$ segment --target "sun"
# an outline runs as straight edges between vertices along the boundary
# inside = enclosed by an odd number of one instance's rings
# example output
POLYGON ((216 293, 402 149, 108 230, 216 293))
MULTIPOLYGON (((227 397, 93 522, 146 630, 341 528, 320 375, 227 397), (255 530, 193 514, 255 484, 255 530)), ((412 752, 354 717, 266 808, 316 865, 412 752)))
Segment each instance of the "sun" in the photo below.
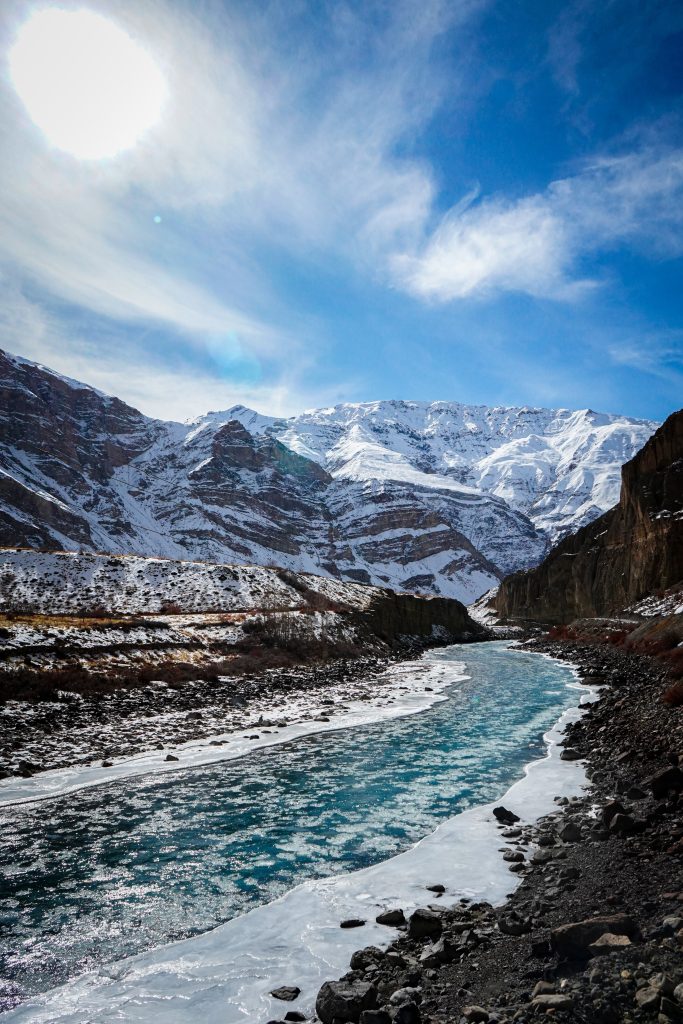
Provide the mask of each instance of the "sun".
POLYGON ((9 56, 11 79, 32 120, 42 131, 52 145, 81 159, 94 160, 112 157, 134 145, 139 138, 159 120, 167 93, 164 76, 149 54, 117 25, 93 11, 50 8, 37 11, 22 25, 9 56))

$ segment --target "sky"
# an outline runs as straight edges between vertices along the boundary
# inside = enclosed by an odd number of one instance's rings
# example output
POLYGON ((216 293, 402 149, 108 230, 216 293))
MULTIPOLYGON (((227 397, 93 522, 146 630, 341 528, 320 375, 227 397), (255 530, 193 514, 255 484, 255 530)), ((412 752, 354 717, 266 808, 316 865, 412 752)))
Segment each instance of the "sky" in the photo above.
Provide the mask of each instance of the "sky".
MULTIPOLYGON (((567 0, 358 0, 259 0, 124 0, 57 4, 4 0, 0 20, 0 346, 119 396, 150 415, 179 420, 240 403, 270 414, 286 415, 339 402, 393 399, 583 408, 660 419, 683 404, 683 7, 679 2, 567 0), (164 92, 154 119, 130 144, 104 156, 70 151, 39 123, 17 84, 16 49, 27 24, 52 8, 108 18, 152 63, 164 92)), ((123 134, 155 103, 112 57, 116 102, 125 100, 123 134)), ((85 74, 78 96, 90 102, 87 141, 113 142, 114 119, 85 74)), ((29 71, 49 97, 48 119, 76 116, 40 60, 29 71)), ((86 32, 94 80, 104 63, 86 32)), ((50 34, 51 60, 70 44, 50 34)))

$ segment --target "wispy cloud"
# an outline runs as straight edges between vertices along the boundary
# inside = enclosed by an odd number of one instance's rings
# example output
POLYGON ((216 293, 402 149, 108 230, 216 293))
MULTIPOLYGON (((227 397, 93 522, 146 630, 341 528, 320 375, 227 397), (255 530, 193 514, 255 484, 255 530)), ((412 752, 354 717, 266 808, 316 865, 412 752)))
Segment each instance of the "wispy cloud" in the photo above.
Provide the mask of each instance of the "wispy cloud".
POLYGON ((627 338, 618 344, 612 344, 608 349, 608 354, 614 364, 630 368, 664 380, 673 385, 675 381, 679 386, 683 378, 683 331, 666 329, 656 333, 650 332, 644 336, 632 339, 627 338))
MULTIPOLYGON (((219 337, 227 351, 239 346, 288 373, 288 365, 312 356, 311 336, 301 339, 301 314, 276 293, 265 268, 274 252, 309 261, 327 257, 375 274, 393 250, 418 243, 435 198, 430 168, 409 155, 411 133, 419 133, 439 101, 444 83, 429 55, 443 32, 465 24, 486 0, 399 2, 355 11, 343 5, 321 13, 321 34, 298 33, 290 16, 276 3, 244 22, 219 3, 193 8, 155 0, 125 6, 105 0, 97 5, 152 52, 167 76, 169 97, 163 119, 137 147, 108 162, 82 164, 47 147, 7 83, 0 95, 0 113, 6 142, 0 155, 0 256, 8 272, 64 302, 121 324, 147 324, 176 332, 191 347, 219 337)), ((5 9, 0 41, 7 50, 14 30, 32 10, 26 0, 15 0, 5 9)))
POLYGON ((522 292, 532 296, 563 300, 574 299, 600 282, 581 273, 581 260, 626 244, 665 258, 683 253, 683 151, 648 148, 627 155, 599 157, 574 175, 551 183, 546 191, 511 201, 501 197, 467 200, 448 213, 416 253, 402 253, 393 259, 394 272, 401 286, 420 298, 445 301, 502 292, 522 292))

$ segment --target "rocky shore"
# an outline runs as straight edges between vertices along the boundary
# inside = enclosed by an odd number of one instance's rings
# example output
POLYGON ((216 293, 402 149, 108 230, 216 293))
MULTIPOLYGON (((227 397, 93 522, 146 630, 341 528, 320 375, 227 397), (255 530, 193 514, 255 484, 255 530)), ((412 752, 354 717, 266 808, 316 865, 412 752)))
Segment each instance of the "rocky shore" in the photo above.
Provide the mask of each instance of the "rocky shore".
MULTIPOLYGON (((559 800, 557 812, 531 826, 499 807, 501 855, 522 881, 501 908, 466 902, 447 909, 439 904, 443 888, 436 879, 425 879, 425 905, 405 920, 399 907, 387 908, 377 921, 398 929, 398 937, 385 949, 370 947, 355 952, 345 977, 324 983, 317 997, 317 1019, 324 1024, 423 1024, 528 1022, 542 1017, 593 1024, 683 1021, 683 711, 660 700, 666 685, 665 669, 654 659, 613 647, 583 642, 534 639, 528 648, 573 662, 586 682, 602 686, 600 697, 567 732, 562 757, 585 760, 591 785, 583 797, 559 800)), ((304 1020, 302 1013, 283 1004, 283 1020, 304 1020)))
MULTIPOLYGON (((29 777, 44 771, 101 763, 106 765, 153 750, 169 750, 168 761, 183 757, 178 748, 193 741, 205 741, 219 746, 228 740, 215 738, 249 729, 254 738, 313 717, 327 722, 327 714, 342 711, 348 702, 395 699, 395 681, 384 672, 400 655, 380 657, 368 656, 265 671, 239 677, 225 677, 214 680, 188 680, 175 684, 157 680, 134 688, 118 688, 104 695, 61 692, 55 700, 36 702, 10 702, 0 714, 0 778, 29 777)), ((401 651, 401 659, 416 655, 419 645, 401 651)))

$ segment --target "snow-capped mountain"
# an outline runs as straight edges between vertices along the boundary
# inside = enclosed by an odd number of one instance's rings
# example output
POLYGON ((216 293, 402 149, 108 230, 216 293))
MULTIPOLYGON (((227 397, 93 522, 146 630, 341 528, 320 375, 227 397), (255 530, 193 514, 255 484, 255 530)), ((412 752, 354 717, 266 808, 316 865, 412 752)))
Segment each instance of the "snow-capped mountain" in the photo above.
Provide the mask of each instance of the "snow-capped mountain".
POLYGON ((658 424, 585 411, 504 408, 393 401, 335 406, 287 419, 270 418, 240 406, 181 424, 150 419, 118 400, 26 360, 0 353, 0 544, 40 546, 279 566, 378 585, 472 600, 510 571, 538 563, 552 540, 596 517, 618 499, 621 464, 637 452, 658 424))

